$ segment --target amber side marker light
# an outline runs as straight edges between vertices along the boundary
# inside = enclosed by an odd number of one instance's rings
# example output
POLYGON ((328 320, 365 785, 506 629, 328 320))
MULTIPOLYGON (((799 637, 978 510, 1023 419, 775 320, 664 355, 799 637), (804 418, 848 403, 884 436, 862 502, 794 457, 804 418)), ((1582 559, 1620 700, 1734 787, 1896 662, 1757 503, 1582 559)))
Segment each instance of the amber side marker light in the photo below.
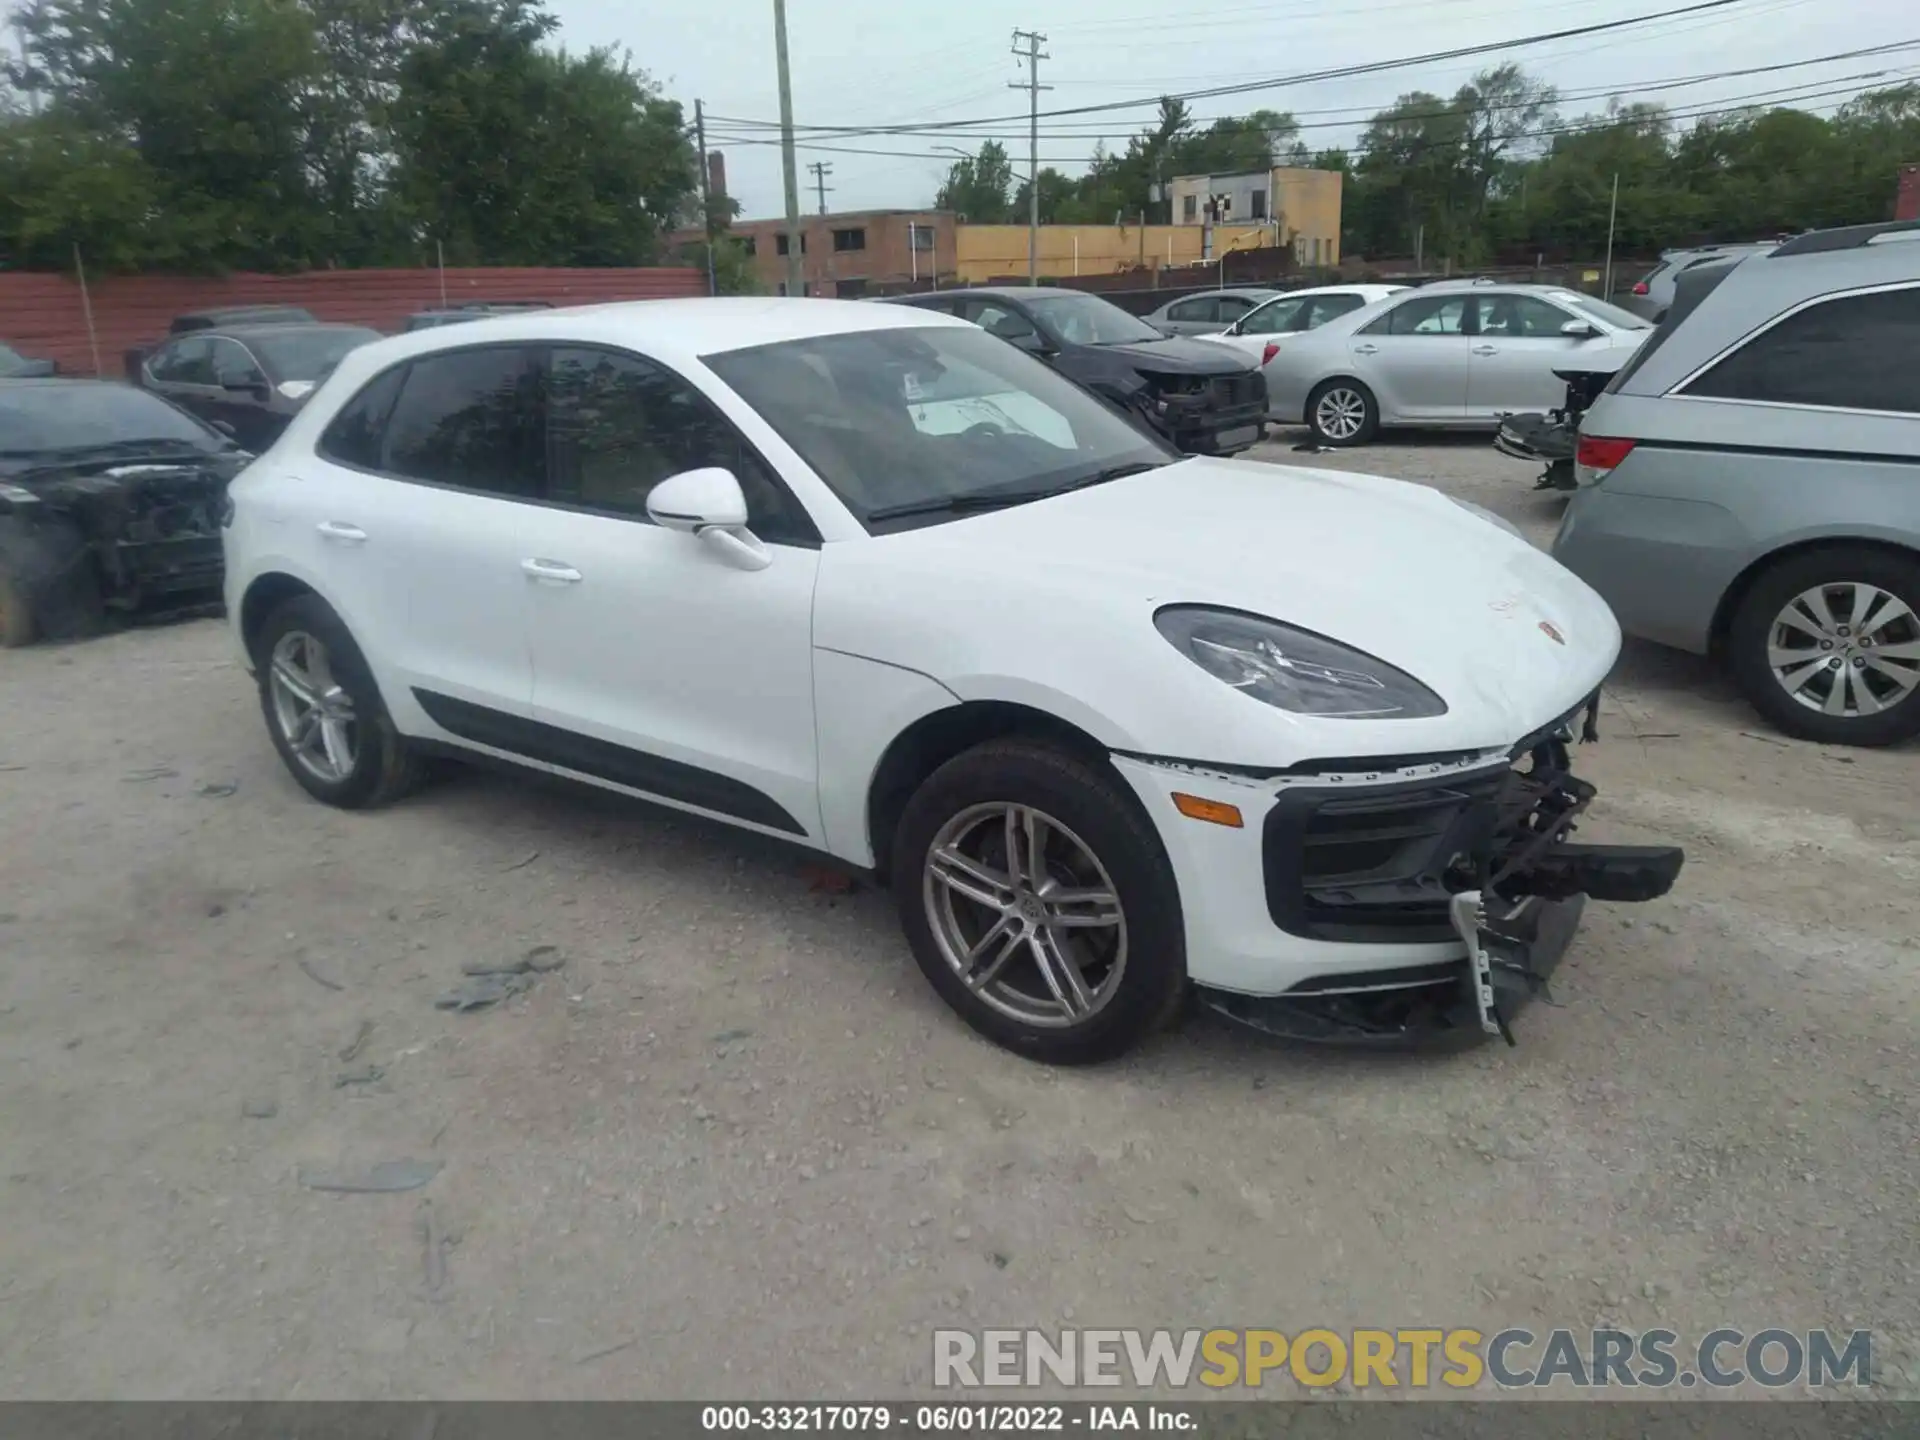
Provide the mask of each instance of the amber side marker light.
POLYGON ((1236 806, 1175 791, 1172 795, 1173 802, 1180 813, 1188 818, 1220 825, 1231 828, 1243 828, 1243 819, 1240 811, 1236 806))

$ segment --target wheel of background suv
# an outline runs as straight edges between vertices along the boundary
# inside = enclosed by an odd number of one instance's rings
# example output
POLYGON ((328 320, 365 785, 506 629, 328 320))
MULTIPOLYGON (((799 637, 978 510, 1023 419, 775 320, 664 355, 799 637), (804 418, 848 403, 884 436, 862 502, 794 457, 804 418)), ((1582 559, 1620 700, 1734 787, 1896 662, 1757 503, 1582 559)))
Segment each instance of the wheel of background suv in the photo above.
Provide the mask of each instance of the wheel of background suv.
POLYGON ((1732 671, 1751 703, 1784 732, 1828 744, 1885 745, 1920 733, 1920 560, 1867 546, 1838 546, 1790 556, 1760 575, 1742 598, 1727 634, 1732 671))
POLYGON ((915 960, 935 988, 972 1028, 1017 1053, 1054 1064, 1092 1063, 1117 1056, 1166 1023, 1178 1009, 1186 988, 1183 929, 1177 886, 1157 835, 1119 780, 1060 750, 1026 741, 994 741, 965 752, 935 771, 908 801, 893 847, 892 882, 915 960))
POLYGON ((1341 378, 1324 382, 1312 391, 1306 404, 1306 418, 1316 444, 1343 447, 1365 444, 1374 438, 1378 428, 1378 404, 1368 387, 1355 380, 1341 378))
POLYGON ((272 742, 295 779, 315 798, 343 808, 371 808, 399 798, 417 782, 420 766, 393 725, 365 661, 344 624, 326 603, 310 593, 286 600, 269 615, 256 642, 255 659, 262 708, 272 742))

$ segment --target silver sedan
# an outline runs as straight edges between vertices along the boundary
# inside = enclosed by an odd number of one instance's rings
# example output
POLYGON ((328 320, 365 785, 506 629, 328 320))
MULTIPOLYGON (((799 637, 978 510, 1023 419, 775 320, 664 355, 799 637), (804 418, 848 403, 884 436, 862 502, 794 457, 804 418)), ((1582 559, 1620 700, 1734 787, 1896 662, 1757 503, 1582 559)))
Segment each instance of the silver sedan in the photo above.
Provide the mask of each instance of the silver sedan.
POLYGON ((1553 409, 1564 399, 1565 385, 1556 370, 1608 373, 1623 365, 1653 330, 1647 321, 1580 292, 1547 286, 1443 282, 1394 295, 1303 334, 1279 336, 1277 349, 1265 366, 1272 420, 1307 425, 1322 446, 1365 444, 1385 427, 1495 429, 1505 414, 1553 409))

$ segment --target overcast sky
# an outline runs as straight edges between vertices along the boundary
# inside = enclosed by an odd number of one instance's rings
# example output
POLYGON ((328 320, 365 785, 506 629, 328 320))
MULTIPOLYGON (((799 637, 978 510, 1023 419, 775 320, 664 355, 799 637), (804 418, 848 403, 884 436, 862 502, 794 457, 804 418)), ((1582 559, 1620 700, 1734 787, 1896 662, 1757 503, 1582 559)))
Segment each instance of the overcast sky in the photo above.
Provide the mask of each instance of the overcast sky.
MULTIPOLYGON (((1025 113, 1027 94, 1006 87, 1025 72, 1010 50, 1016 25, 1046 34, 1041 110, 1136 99, 1139 107, 1042 122, 1041 163, 1078 174, 1103 130, 1115 150, 1150 117, 1158 94, 1410 56, 1669 10, 1688 0, 1352 0, 1221 0, 1213 7, 1104 0, 787 0, 796 125, 859 126, 998 119, 1025 113)), ((1604 108, 1606 93, 1663 101, 1682 114, 1746 99, 1832 112, 1848 92, 1920 77, 1920 9, 1909 0, 1739 0, 1723 9, 1587 38, 1522 47, 1508 54, 1571 97, 1561 107, 1566 116, 1604 108), (1903 51, 1644 93, 1648 83, 1771 65, 1908 40, 1917 44, 1903 51)), ((670 6, 638 0, 548 0, 568 48, 620 45, 690 112, 697 97, 714 119, 708 145, 725 151, 730 187, 748 219, 777 215, 783 207, 778 145, 742 143, 748 134, 774 140, 778 131, 749 131, 731 122, 779 119, 771 0, 717 0, 670 6)), ((841 151, 803 148, 799 153, 802 213, 818 209, 809 163, 827 161, 830 210, 929 205, 951 159, 935 147, 978 148, 981 136, 815 137, 841 151)), ((1431 62, 1378 75, 1278 86, 1251 94, 1193 102, 1201 119, 1264 107, 1294 111, 1314 147, 1351 141, 1367 115, 1412 89, 1447 95, 1496 57, 1431 62)), ((1007 144, 1019 174, 1027 167, 1023 123, 979 126, 1019 133, 1007 144)))

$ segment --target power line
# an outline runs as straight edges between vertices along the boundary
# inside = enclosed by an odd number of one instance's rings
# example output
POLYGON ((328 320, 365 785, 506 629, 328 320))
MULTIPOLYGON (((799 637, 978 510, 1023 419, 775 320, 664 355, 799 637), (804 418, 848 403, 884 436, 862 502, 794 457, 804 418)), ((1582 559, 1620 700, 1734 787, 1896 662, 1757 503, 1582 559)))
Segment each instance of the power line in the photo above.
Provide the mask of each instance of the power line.
MULTIPOLYGON (((1177 93, 1164 98, 1191 100, 1248 93, 1323 80, 1378 73, 1614 31, 1693 14, 1724 9, 1749 0, 1698 0, 1692 4, 1650 14, 1393 59, 1274 77, 1177 93)), ((814 134, 834 133, 863 136, 950 130, 1013 122, 1030 117, 1015 115, 889 126, 810 125, 798 127, 814 134)), ((1109 112, 1157 104, 1159 97, 1084 105, 1045 112, 1046 118, 1109 112)), ((770 122, 740 117, 713 117, 731 125, 769 129, 770 122)))
MULTIPOLYGON (((1560 94, 1555 103, 1580 103, 1597 99, 1680 89, 1732 79, 1738 79, 1920 48, 1920 36, 1905 40, 1849 50, 1802 60, 1611 85, 1560 94)), ((1351 106, 1287 112, 1292 116, 1337 115, 1349 118, 1329 120, 1296 120, 1295 130, 1345 129, 1390 107, 1351 106)), ((1098 130, 1075 126, 1042 129, 1043 137, 1055 139, 1131 139, 1138 130, 1098 130)), ((1013 130, 940 131, 934 133, 974 139, 1014 139, 1021 132, 1013 130)), ((1455 112, 1450 105, 1431 111, 1406 113, 1402 119, 1436 119, 1455 112)), ((1495 111, 1529 107, 1532 101, 1482 106, 1483 110, 1495 111)), ((1195 126, 1204 126, 1222 119, 1239 120, 1245 116, 1193 117, 1195 126)), ((1882 69, 1834 79, 1870 79, 1893 73, 1882 69)), ((738 138, 751 138, 734 126, 730 131, 738 138)))
MULTIPOLYGON (((1667 121, 1710 119, 1752 108, 1753 101, 1776 97, 1775 108, 1789 108, 1792 103, 1838 95, 1852 98, 1870 91, 1852 84, 1800 94, 1790 92, 1833 84, 1828 79, 1749 93, 1704 103, 1700 108, 1685 108, 1662 112, 1667 121)), ((866 155, 897 159, 952 162, 953 154, 933 151, 885 150, 806 141, 796 142, 803 148, 828 153, 866 155)), ((1547 138, 1599 131, 1618 123, 1602 115, 1528 132, 1526 139, 1547 138)), ((1094 157, 1043 157, 1043 165, 1091 165, 1094 157)), ((1338 147, 1350 156, 1365 156, 1371 148, 1359 143, 1338 147)), ((1414 153, 1437 147, 1437 142, 1420 142, 1400 149, 1401 153, 1414 153)), ((1910 71, 1868 72, 1897 79, 1911 79, 1918 72, 1910 71)), ((780 143, 773 139, 733 139, 730 144, 770 145, 780 143)))

